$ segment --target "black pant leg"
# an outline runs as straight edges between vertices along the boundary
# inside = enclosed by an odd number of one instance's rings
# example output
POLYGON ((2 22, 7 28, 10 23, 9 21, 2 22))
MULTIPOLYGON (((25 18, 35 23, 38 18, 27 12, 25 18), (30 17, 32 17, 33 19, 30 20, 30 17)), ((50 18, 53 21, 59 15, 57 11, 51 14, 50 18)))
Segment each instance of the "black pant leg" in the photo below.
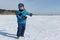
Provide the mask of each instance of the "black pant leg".
POLYGON ((17 36, 19 36, 17 37, 21 36, 22 28, 22 24, 18 24, 17 36))
POLYGON ((21 36, 24 36, 24 34, 26 26, 25 24, 22 24, 22 29, 21 36))

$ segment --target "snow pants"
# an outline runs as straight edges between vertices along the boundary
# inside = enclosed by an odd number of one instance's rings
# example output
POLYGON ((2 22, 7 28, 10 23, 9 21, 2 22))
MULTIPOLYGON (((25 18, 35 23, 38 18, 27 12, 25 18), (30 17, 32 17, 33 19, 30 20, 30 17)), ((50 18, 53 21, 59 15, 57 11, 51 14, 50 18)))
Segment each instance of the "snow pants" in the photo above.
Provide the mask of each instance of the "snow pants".
POLYGON ((23 36, 24 36, 24 35, 26 24, 19 24, 18 22, 18 26, 17 35, 18 37, 23 36))

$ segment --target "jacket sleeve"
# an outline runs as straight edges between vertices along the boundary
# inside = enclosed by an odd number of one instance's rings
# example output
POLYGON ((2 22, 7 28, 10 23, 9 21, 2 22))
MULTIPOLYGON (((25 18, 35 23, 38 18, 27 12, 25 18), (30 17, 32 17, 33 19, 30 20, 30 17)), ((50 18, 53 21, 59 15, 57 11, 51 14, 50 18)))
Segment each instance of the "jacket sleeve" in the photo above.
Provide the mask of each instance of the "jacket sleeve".
POLYGON ((17 19, 21 19, 23 17, 19 16, 19 15, 17 11, 16 14, 17 19))
POLYGON ((27 11, 27 15, 32 16, 33 14, 27 11))
POLYGON ((27 11, 25 12, 28 14, 25 14, 30 16, 31 13, 27 11))

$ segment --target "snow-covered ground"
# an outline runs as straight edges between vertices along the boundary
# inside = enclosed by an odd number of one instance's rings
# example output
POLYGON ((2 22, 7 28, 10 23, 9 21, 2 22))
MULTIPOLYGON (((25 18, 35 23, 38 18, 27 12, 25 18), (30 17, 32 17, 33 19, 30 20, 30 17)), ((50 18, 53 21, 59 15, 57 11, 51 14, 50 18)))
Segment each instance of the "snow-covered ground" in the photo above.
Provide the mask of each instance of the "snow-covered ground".
MULTIPOLYGON (((25 37, 23 38, 17 39, 20 40, 20 39, 23 40, 60 40, 60 16, 37 16, 29 17, 28 15, 27 21, 25 35, 25 37)), ((14 38, 16 38, 17 26, 17 20, 15 15, 0 15, 0 40, 18 40, 16 39, 14 38)))

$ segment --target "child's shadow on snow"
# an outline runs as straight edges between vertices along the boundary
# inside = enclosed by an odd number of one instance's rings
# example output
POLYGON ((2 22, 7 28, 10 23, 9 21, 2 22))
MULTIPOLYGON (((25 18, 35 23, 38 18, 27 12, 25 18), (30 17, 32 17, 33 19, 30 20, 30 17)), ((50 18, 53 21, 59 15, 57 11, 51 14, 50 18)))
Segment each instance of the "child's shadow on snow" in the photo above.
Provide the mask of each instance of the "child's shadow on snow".
POLYGON ((14 38, 15 40, 16 36, 17 35, 11 34, 6 32, 0 31, 0 35, 6 36, 7 37, 14 38))

